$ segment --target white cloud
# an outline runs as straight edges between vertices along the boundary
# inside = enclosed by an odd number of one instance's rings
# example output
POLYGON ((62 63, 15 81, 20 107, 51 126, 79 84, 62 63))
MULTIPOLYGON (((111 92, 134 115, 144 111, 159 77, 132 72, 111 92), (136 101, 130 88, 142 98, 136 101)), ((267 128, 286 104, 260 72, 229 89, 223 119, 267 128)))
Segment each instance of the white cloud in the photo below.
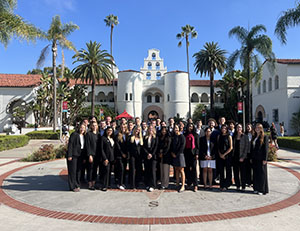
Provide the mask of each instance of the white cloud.
POLYGON ((54 8, 60 13, 67 11, 76 11, 76 9, 75 4, 76 6, 75 0, 44 0, 45 4, 50 7, 54 8))

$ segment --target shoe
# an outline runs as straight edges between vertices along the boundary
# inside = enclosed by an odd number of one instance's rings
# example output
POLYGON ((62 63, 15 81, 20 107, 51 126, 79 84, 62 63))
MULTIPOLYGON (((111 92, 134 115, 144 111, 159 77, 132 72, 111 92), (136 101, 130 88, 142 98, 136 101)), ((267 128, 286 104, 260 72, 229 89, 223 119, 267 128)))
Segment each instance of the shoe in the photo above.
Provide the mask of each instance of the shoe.
POLYGON ((254 194, 258 194, 258 191, 254 191, 254 194))
POLYGON ((88 189, 92 191, 95 191, 95 187, 93 186, 89 186, 88 189))
POLYGON ((241 191, 244 192, 245 192, 245 188, 242 188, 241 191))
POLYGON ((184 187, 180 187, 182 188, 177 192, 181 193, 185 191, 185 188, 184 187))
POLYGON ((165 190, 167 188, 163 186, 160 187, 161 190, 165 190))
POLYGON ((106 192, 107 190, 107 188, 105 187, 101 189, 103 190, 102 191, 106 192))
POLYGON ((258 195, 263 195, 263 193, 259 192, 258 191, 258 195))
POLYGON ((121 184, 118 188, 121 190, 125 190, 125 187, 122 185, 121 184))
POLYGON ((220 190, 224 192, 225 191, 228 189, 225 187, 221 188, 220 190))
POLYGON ((154 188, 150 187, 149 187, 148 191, 151 192, 155 191, 154 190, 154 188))
POLYGON ((238 187, 237 186, 236 191, 240 191, 240 187, 238 187))
POLYGON ((196 185, 193 189, 194 192, 197 192, 198 191, 198 187, 196 185))

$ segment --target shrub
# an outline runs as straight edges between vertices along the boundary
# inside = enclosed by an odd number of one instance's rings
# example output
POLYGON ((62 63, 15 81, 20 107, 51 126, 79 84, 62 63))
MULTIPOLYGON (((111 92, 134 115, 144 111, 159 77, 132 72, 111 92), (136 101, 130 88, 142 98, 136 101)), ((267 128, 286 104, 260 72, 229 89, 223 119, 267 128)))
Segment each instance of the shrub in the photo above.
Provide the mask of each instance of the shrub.
POLYGON ((65 157, 67 152, 67 147, 69 146, 65 145, 60 145, 59 147, 55 149, 56 159, 63 158, 65 157))
POLYGON ((28 136, 24 135, 6 135, 4 136, 0 136, 0 151, 2 151, 16 148, 21 147, 22 147, 28 144, 30 138, 28 136))
POLYGON ((269 143, 268 159, 268 161, 277 161, 277 149, 274 144, 269 143))
POLYGON ((44 131, 33 131, 26 134, 26 135, 30 137, 30 139, 51 139, 51 140, 55 139, 59 139, 59 135, 60 135, 59 131, 54 132, 50 130, 46 130, 44 131))
POLYGON ((36 151, 32 154, 28 156, 29 157, 22 159, 25 161, 40 161, 51 160, 55 159, 56 155, 55 152, 54 147, 51 143, 50 145, 46 144, 44 145, 43 145, 36 151))
POLYGON ((290 137, 278 137, 278 143, 279 147, 289 148, 291 149, 300 150, 300 137, 298 136, 292 136, 290 137))

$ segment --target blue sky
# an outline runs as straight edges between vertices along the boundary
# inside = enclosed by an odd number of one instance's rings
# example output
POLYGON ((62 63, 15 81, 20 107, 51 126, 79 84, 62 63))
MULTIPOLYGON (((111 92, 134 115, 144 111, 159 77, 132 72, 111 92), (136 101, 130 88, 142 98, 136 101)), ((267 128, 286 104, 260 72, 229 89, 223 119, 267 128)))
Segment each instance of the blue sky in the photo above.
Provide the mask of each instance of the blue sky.
MULTIPOLYGON (((72 21, 80 26, 80 30, 76 31, 67 38, 75 44, 77 49, 85 48, 85 43, 91 40, 100 42, 103 49, 109 50, 110 46, 109 42, 110 30, 105 24, 103 20, 109 14, 118 15, 120 23, 114 30, 113 55, 120 70, 131 69, 138 70, 143 64, 143 60, 147 55, 147 50, 151 48, 159 49, 169 71, 174 70, 186 70, 186 64, 185 45, 178 49, 176 36, 181 30, 181 26, 188 24, 193 25, 198 32, 198 38, 190 41, 190 67, 192 79, 201 79, 193 71, 194 60, 191 55, 203 48, 204 43, 214 41, 219 43, 220 47, 228 52, 227 56, 241 46, 236 39, 228 37, 228 31, 238 25, 247 28, 259 24, 264 24, 267 28, 267 34, 273 41, 273 50, 277 58, 300 58, 299 52, 300 26, 288 30, 288 45, 282 45, 274 34, 274 30, 276 22, 282 11, 295 7, 295 0, 212 0, 208 1, 200 0, 154 0, 150 1, 138 0, 116 0, 110 1, 94 0, 18 0, 18 7, 16 13, 43 30, 48 30, 53 15, 60 15, 63 23, 72 21)), ((36 66, 36 62, 43 47, 47 45, 47 41, 37 41, 35 45, 13 39, 6 50, 0 43, 0 73, 25 73, 36 66)), ((73 52, 66 51, 66 65, 72 69, 72 58, 73 52)), ((51 66, 51 55, 50 53, 44 66, 51 66)), ((57 61, 60 63, 60 56, 57 61)), ((209 77, 202 77, 203 80, 209 77)))

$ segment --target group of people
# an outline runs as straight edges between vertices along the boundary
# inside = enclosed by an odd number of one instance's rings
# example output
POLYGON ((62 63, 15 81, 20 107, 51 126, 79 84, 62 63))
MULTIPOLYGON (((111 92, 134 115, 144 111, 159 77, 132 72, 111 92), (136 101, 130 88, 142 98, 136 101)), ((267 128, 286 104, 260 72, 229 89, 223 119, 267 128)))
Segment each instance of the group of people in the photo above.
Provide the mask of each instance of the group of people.
POLYGON ((204 189, 211 190, 214 184, 219 180, 220 191, 226 191, 232 184, 232 169, 233 171, 235 188, 240 191, 245 191, 246 186, 253 187, 253 192, 262 195, 268 193, 267 160, 269 141, 261 124, 256 124, 254 128, 251 124, 247 124, 245 131, 241 124, 231 121, 227 123, 224 117, 219 118, 218 123, 213 119, 209 119, 207 125, 203 127, 201 119, 194 123, 190 118, 185 124, 182 120, 175 124, 174 118, 170 118, 167 123, 158 119, 147 122, 137 118, 127 121, 124 117, 119 121, 119 125, 108 116, 105 120, 98 122, 96 117, 85 119, 78 125, 78 130, 72 133, 69 140, 67 153, 68 179, 70 190, 76 192, 80 191, 80 182, 86 177, 89 190, 101 189, 105 191, 112 186, 112 173, 114 173, 114 182, 119 189, 145 187, 150 192, 156 189, 167 189, 174 185, 170 183, 170 168, 173 167, 175 186, 179 193, 189 189, 196 192, 200 182, 204 189))

